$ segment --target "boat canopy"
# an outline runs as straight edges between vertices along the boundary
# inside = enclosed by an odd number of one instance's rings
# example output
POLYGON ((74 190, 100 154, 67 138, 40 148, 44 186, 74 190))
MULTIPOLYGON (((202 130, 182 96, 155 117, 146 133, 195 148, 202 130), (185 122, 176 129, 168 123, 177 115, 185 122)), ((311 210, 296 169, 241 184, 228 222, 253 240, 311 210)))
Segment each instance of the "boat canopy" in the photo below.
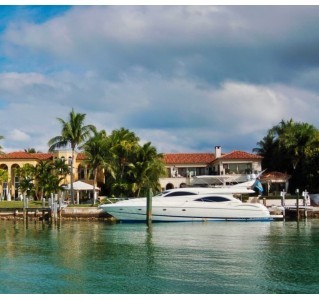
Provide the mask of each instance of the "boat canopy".
POLYGON ((229 175, 208 175, 194 176, 191 181, 191 185, 196 186, 214 186, 233 185, 246 182, 249 181, 254 180, 258 177, 257 176, 256 174, 233 174, 229 175))

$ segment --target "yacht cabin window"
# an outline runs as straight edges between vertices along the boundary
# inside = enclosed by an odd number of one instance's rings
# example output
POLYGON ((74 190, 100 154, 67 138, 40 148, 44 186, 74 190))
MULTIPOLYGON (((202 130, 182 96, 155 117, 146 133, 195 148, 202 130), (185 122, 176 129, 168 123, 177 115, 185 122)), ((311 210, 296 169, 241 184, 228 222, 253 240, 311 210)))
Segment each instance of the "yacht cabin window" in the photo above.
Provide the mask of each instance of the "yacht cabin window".
POLYGON ((187 191, 171 191, 168 190, 164 191, 156 195, 158 197, 167 197, 182 196, 197 195, 198 193, 187 191))
POLYGON ((164 195, 164 197, 169 197, 182 196, 194 195, 198 194, 194 192, 182 191, 175 191, 177 192, 172 192, 168 194, 164 195))
POLYGON ((226 198, 219 196, 208 196, 206 197, 202 197, 198 199, 194 200, 196 201, 205 202, 224 202, 231 201, 227 198, 226 198))

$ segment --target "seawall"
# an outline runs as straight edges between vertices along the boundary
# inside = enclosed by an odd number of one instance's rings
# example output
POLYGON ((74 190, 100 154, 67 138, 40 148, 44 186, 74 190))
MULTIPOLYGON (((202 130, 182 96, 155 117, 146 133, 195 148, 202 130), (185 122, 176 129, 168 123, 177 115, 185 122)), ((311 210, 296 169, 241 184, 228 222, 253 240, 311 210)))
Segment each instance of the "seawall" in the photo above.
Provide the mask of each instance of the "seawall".
MULTIPOLYGON (((64 207, 54 215, 54 212, 49 208, 30 208, 26 209, 6 208, 0 208, 0 221, 9 219, 20 220, 28 219, 29 220, 48 220, 52 219, 71 220, 98 220, 110 222, 116 222, 115 218, 97 207, 64 207)), ((306 210, 303 208, 300 209, 300 218, 304 218, 315 219, 319 218, 319 207, 315 207, 309 206, 306 210)), ((297 212, 295 207, 285 207, 284 215, 286 219, 295 218, 297 212)), ((272 215, 278 215, 283 214, 282 208, 281 210, 279 206, 272 205, 267 207, 272 215)))
POLYGON ((38 219, 40 220, 53 218, 62 219, 90 220, 95 220, 116 221, 113 216, 109 215, 101 209, 96 207, 66 207, 61 209, 61 211, 57 211, 56 217, 53 211, 49 208, 30 208, 26 209, 6 208, 0 208, 0 220, 13 219, 26 219, 24 218, 33 219, 38 219))

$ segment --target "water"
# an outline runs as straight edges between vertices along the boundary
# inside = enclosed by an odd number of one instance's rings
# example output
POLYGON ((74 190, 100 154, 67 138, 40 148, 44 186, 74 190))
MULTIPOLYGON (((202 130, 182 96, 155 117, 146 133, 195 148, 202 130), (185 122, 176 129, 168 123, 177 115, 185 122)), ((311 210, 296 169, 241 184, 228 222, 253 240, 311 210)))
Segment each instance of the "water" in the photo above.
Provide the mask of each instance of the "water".
POLYGON ((319 293, 319 220, 300 222, 257 222, 173 223, 156 223, 150 228, 143 224, 108 224, 101 222, 63 222, 60 226, 37 223, 29 223, 6 221, 1 220, 0 225, 0 294, 41 294, 45 293, 58 294, 201 294, 314 294, 319 293))

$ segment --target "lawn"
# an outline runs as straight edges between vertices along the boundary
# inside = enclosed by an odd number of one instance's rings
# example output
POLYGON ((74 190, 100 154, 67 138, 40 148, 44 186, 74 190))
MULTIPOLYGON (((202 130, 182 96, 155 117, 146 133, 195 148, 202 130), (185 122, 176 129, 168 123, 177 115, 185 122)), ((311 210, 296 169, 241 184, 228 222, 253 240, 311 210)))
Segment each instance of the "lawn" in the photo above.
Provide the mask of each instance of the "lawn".
MULTIPOLYGON (((0 201, 0 209, 3 208, 23 208, 23 201, 0 201)), ((28 207, 31 208, 41 208, 42 206, 42 202, 40 201, 29 201, 28 203, 28 207)))

